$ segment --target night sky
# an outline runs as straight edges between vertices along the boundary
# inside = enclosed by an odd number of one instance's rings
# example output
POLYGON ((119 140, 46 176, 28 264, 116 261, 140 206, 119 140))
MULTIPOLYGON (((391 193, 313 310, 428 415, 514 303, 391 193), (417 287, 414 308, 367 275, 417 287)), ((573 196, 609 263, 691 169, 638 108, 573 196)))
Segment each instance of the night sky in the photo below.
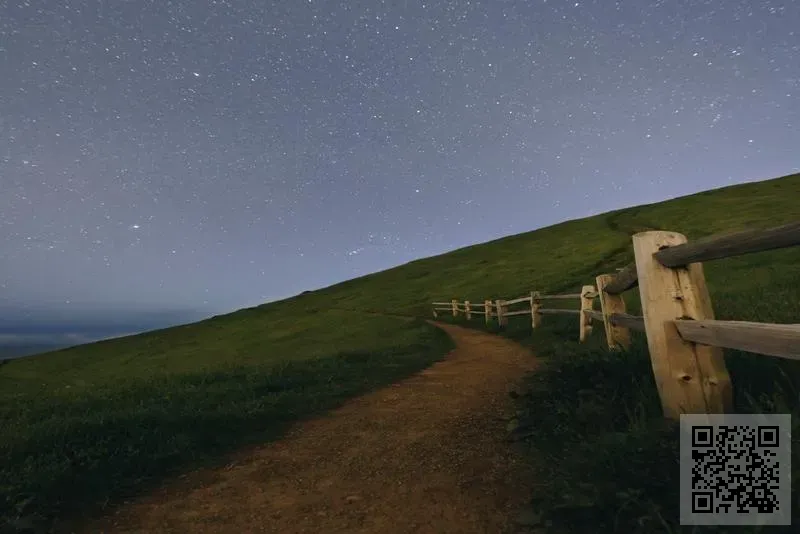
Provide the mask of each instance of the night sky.
POLYGON ((102 322, 115 317, 120 331, 136 327, 125 314, 161 314, 156 322, 228 311, 277 299, 455 248, 588 215, 736 183, 775 177, 800 170, 800 2, 744 0, 448 1, 154 1, 0 1, 0 318, 19 329, 26 320, 102 322))

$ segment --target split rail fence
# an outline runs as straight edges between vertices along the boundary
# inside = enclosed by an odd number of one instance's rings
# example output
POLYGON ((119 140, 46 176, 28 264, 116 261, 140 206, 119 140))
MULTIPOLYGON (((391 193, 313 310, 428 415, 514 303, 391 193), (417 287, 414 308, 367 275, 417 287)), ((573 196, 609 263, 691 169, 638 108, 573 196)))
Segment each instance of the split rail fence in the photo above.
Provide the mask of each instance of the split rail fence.
POLYGON ((468 321, 474 315, 483 315, 488 325, 494 317, 500 327, 506 326, 510 316, 529 315, 534 329, 541 325, 542 317, 549 314, 578 315, 580 341, 584 342, 592 328, 592 321, 602 322, 608 346, 612 350, 628 349, 631 330, 645 333, 656 382, 665 417, 678 420, 681 413, 730 413, 733 404, 731 380, 724 361, 722 347, 800 361, 800 324, 779 324, 715 320, 701 262, 800 245, 800 221, 766 230, 752 230, 689 242, 683 234, 665 231, 642 232, 632 236, 635 261, 614 274, 599 274, 595 280, 596 285, 584 285, 579 293, 550 295, 533 292, 525 296, 508 300, 486 300, 481 304, 466 301, 434 302, 433 314, 447 310, 455 317, 462 313, 468 321), (643 316, 627 315, 623 293, 638 286, 643 316), (580 309, 544 308, 541 303, 553 300, 579 301, 580 309), (527 309, 510 311, 509 306, 527 302, 527 309), (594 310, 595 299, 600 300, 600 310, 594 310))

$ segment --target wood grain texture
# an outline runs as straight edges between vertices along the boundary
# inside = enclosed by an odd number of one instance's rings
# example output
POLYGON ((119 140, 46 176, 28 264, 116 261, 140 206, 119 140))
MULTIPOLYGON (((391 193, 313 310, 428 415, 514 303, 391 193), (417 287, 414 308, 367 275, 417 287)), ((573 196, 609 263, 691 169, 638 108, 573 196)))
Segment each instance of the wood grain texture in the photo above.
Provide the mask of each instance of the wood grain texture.
POLYGON ((772 324, 741 321, 691 320, 676 320, 675 325, 682 338, 687 341, 708 345, 791 359, 800 360, 800 324, 772 324))
POLYGON ((530 300, 530 296, 525 296, 527 297, 522 297, 510 300, 507 300, 503 301, 505 306, 506 305, 511 305, 524 302, 529 302, 530 300))
POLYGON ((585 342, 592 330, 592 319, 585 312, 593 310, 594 297, 592 296, 597 294, 593 285, 586 285, 582 287, 580 300, 581 306, 579 316, 579 342, 585 342))
POLYGON ((680 336, 674 324, 675 320, 684 317, 699 320, 713 319, 713 313, 701 263, 693 263, 684 268, 671 269, 663 266, 655 259, 654 254, 665 247, 677 246, 686 242, 686 237, 675 232, 653 231, 635 234, 632 238, 646 334, 653 369, 665 416, 677 421, 681 414, 714 413, 728 413, 732 408, 732 388, 721 348, 685 342, 680 336))
POLYGON ((542 317, 540 312, 541 304, 539 300, 539 293, 534 291, 535 292, 531 292, 531 319, 532 329, 536 329, 541 325, 541 321, 542 317))
POLYGON ((678 267, 693 263, 782 248, 786 248, 800 245, 800 221, 789 224, 769 229, 759 230, 749 230, 727 235, 716 236, 669 247, 654 253, 655 259, 664 267, 678 267))
POLYGON ((505 310, 503 302, 500 298, 496 302, 496 312, 498 320, 498 326, 502 327, 507 325, 507 319, 505 316, 505 310))
POLYGON ((547 314, 556 315, 560 314, 567 315, 580 315, 581 311, 576 309, 554 309, 540 308, 537 313, 543 314, 547 314))
POLYGON ((645 324, 643 316, 635 316, 624 313, 614 313, 609 315, 610 322, 614 325, 641 332, 645 332, 645 324))
POLYGON ((630 347, 630 333, 629 328, 624 325, 614 323, 608 318, 613 314, 626 314, 626 308, 625 301, 620 293, 615 294, 607 292, 607 286, 614 281, 615 276, 610 274, 602 274, 596 277, 596 282, 599 295, 607 343, 609 350, 615 350, 626 349, 630 347))
POLYGON ((638 282, 638 276, 635 262, 619 270, 617 274, 613 275, 612 279, 605 284, 604 290, 607 294, 614 295, 618 295, 637 286, 638 282))
POLYGON ((604 321, 604 316, 602 312, 597 310, 587 310, 583 312, 587 315, 586 316, 593 320, 604 321))

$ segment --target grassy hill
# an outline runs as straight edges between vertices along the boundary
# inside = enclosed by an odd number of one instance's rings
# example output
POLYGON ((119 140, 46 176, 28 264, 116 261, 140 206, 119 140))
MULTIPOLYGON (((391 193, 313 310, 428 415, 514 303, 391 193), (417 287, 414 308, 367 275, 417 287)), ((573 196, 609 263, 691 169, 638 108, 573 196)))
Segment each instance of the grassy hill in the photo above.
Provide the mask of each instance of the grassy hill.
POLYGON ((41 343, 39 344, 29 344, 21 345, 17 344, 11 345, 0 345, 0 360, 16 358, 53 351, 66 347, 68 345, 60 344, 51 344, 41 343))
MULTIPOLYGON (((170 474, 218 459, 221 454, 244 444, 276 438, 292 421, 334 406, 344 399, 411 374, 439 359, 452 346, 445 336, 419 318, 431 316, 429 302, 454 298, 474 300, 518 296, 533 290, 571 292, 633 259, 629 235, 649 228, 685 232, 691 238, 747 228, 776 226, 800 218, 800 174, 784 178, 737 186, 564 223, 425 259, 282 301, 188 325, 7 362, 0 369, 0 517, 46 519, 93 512, 93 507, 146 489, 170 474)), ((521 405, 522 417, 538 431, 525 442, 551 487, 536 497, 538 505, 558 525, 579 531, 662 532, 679 531, 671 519, 677 508, 677 471, 674 427, 663 424, 648 359, 641 338, 627 354, 608 354, 602 347, 602 334, 597 327, 589 343, 578 345, 576 320, 547 316, 544 329, 532 335, 525 319, 513 319, 504 334, 531 345, 548 364, 533 378, 521 405)), ((710 262, 705 270, 717 318, 796 323, 800 314, 800 248, 710 262)), ((740 410, 797 410, 800 372, 794 362, 733 353, 729 361, 740 410)), ((635 314, 637 294, 626 296, 635 314)))

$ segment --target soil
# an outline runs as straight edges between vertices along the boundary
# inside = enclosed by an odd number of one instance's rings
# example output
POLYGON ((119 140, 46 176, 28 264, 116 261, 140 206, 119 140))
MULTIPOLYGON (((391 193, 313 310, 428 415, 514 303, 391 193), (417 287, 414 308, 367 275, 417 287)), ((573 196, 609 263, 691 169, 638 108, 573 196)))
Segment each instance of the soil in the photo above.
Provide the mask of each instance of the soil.
POLYGON ((452 337, 457 346, 445 359, 410 378, 348 402, 321 417, 299 423, 280 440, 235 455, 225 468, 192 473, 138 500, 121 506, 112 514, 84 527, 83 532, 133 533, 341 533, 513 533, 516 513, 527 505, 535 478, 532 469, 506 439, 505 420, 514 412, 509 393, 537 363, 528 349, 500 337, 450 325, 435 323, 452 337))

